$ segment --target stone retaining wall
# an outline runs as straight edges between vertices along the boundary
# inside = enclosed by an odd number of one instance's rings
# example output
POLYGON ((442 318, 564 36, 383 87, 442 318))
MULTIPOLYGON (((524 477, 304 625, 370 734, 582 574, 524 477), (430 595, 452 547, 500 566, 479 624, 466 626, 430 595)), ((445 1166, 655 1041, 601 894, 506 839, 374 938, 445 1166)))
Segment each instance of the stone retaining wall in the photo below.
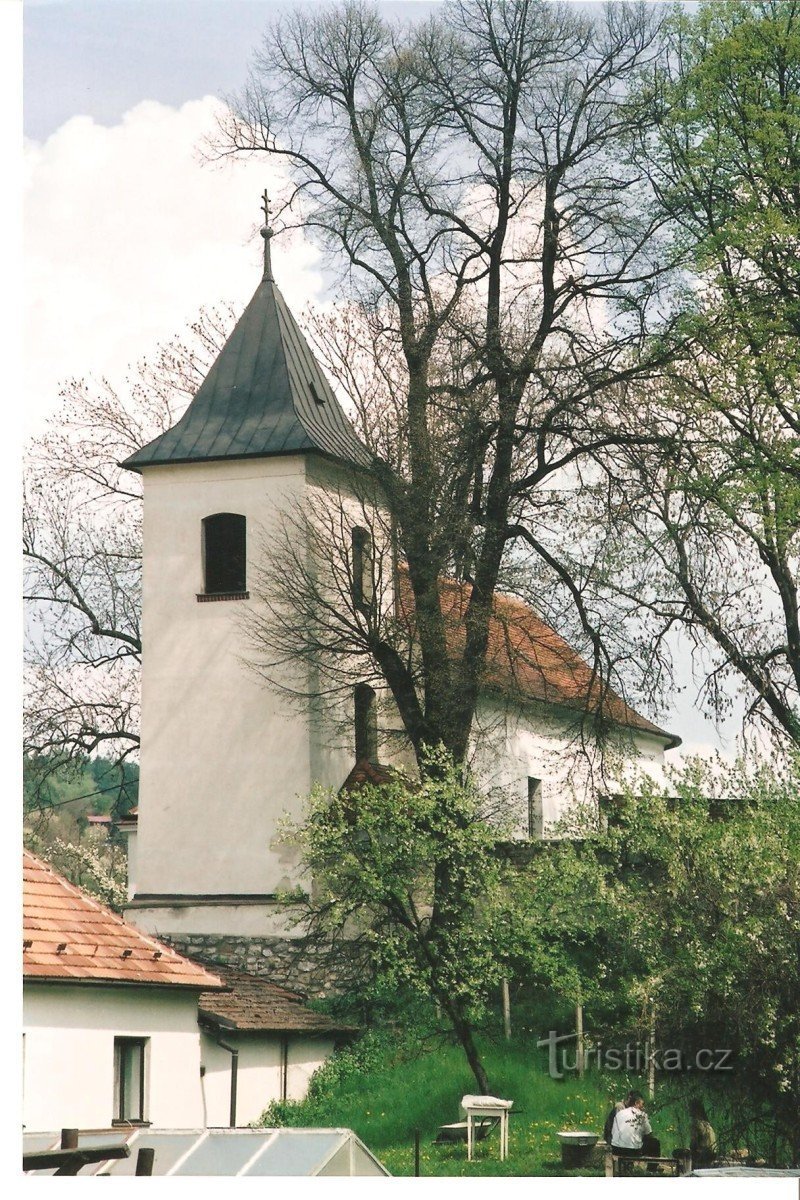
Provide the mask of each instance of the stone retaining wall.
POLYGON ((300 941, 273 936, 252 937, 204 934, 160 934, 159 939, 189 958, 227 966, 264 978, 310 997, 320 998, 349 989, 353 984, 354 972, 363 978, 367 970, 366 964, 357 965, 354 959, 332 963, 328 950, 319 950, 300 941))

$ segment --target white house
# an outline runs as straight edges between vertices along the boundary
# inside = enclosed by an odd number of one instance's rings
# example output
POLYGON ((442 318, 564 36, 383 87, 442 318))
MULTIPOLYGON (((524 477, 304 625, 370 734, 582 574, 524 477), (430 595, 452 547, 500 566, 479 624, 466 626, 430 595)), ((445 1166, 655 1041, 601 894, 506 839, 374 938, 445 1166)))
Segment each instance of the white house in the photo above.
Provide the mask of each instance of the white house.
MULTIPOLYGON (((249 944, 260 948, 259 969, 281 978, 279 944, 297 931, 287 928, 276 895, 302 880, 297 855, 279 836, 282 820, 301 816, 303 799, 315 783, 339 789, 358 757, 375 757, 375 731, 368 687, 353 696, 353 729, 337 739, 315 715, 302 715, 246 667, 240 617, 260 605, 251 588, 263 541, 280 536, 282 515, 290 506, 301 511, 327 492, 346 492, 354 472, 367 471, 371 463, 273 280, 266 229, 264 276, 247 308, 178 424, 128 459, 125 466, 142 474, 144 496, 143 642, 141 774, 137 821, 127 827, 135 878, 126 912, 140 927, 203 955, 225 941, 241 957, 249 944)), ((498 599, 491 637, 488 681, 475 721, 474 756, 482 775, 508 795, 508 815, 519 837, 540 837, 571 801, 593 795, 587 761, 572 753, 582 713, 596 702, 592 672, 569 645, 518 600, 498 599)), ((629 751, 656 765, 677 740, 609 693, 604 708, 629 751)), ((443 594, 456 644, 465 585, 443 583, 443 594)), ((388 602, 401 603, 402 580, 387 568, 396 594, 388 602)), ((353 527, 353 554, 362 553, 353 527)))
POLYGON ((236 1124, 241 1126, 258 1121, 270 1100, 299 1100, 305 1098, 312 1075, 332 1053, 339 1040, 355 1032, 356 1028, 309 1009, 298 994, 248 973, 221 968, 220 975, 231 990, 203 992, 198 1000, 207 1125, 222 1126, 230 1123, 231 1096, 231 1055, 236 1054, 236 1124))
POLYGON ((200 1069, 200 1031, 198 1025, 198 995, 224 987, 219 978, 133 927, 67 881, 35 856, 25 851, 23 863, 23 1021, 23 1123, 26 1130, 92 1129, 143 1124, 170 1127, 205 1125, 205 1108, 200 1069))
POLYGON ((299 995, 243 972, 217 973, 189 960, 145 934, 64 879, 45 863, 26 851, 23 862, 23 966, 24 970, 23 1123, 27 1132, 141 1126, 161 1129, 245 1125, 256 1122, 271 1101, 304 1098, 311 1075, 354 1028, 308 1009, 299 995))

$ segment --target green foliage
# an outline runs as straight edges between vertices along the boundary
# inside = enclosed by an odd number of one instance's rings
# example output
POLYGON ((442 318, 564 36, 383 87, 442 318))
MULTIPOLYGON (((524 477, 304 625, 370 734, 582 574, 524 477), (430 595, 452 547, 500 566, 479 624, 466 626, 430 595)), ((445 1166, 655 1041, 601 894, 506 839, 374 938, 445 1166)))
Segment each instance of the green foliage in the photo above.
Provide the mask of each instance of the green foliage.
POLYGON ((47 755, 25 756, 23 804, 24 819, 23 838, 25 847, 48 862, 68 880, 118 911, 127 899, 125 852, 120 835, 116 834, 113 825, 102 829, 92 828, 87 821, 89 813, 106 814, 114 818, 124 814, 135 804, 138 787, 138 765, 131 763, 118 763, 101 757, 65 762, 47 755))
MULTIPOLYGON (((717 713, 730 708, 730 675, 742 680, 752 702, 749 712, 800 745, 800 628, 796 602, 800 545, 800 403, 797 348, 800 331, 800 12, 794 2, 713 0, 692 13, 678 8, 668 28, 668 52, 645 92, 645 107, 656 128, 646 124, 638 154, 655 187, 665 222, 688 271, 682 314, 683 352, 660 380, 640 395, 642 424, 663 431, 666 449, 635 455, 634 470, 620 487, 620 555, 630 554, 624 591, 633 602, 633 616, 646 604, 664 627, 680 620, 695 644, 713 651, 706 694, 717 713)), ((610 564, 610 579, 620 579, 619 564, 610 564)))
MULTIPOLYGON (((797 1139, 800 1104, 800 1016, 797 991, 800 963, 800 760, 793 758, 785 766, 741 763, 729 769, 695 760, 672 778, 669 790, 645 780, 610 812, 607 829, 585 828, 583 844, 555 847, 549 867, 571 881, 576 903, 595 913, 591 928, 603 930, 613 954, 613 970, 597 970, 596 984, 647 1029, 650 1004, 655 1005, 659 1043, 689 1050, 700 1046, 731 1048, 734 1069, 724 1084, 739 1097, 738 1130, 743 1137, 770 1120, 777 1138, 790 1145, 797 1139)), ((531 888, 531 905, 548 917, 546 894, 531 888)))
POLYGON ((33 830, 27 830, 25 836, 25 846, 75 885, 116 911, 121 910, 127 898, 125 863, 121 852, 110 844, 106 832, 93 830, 87 833, 81 844, 77 845, 57 837, 53 839, 45 837, 33 830))
MULTIPOLYGON (((460 1096, 473 1090, 469 1072, 457 1048, 445 1045, 420 1047, 413 1025, 404 1030, 372 1031, 351 1050, 338 1053, 314 1076, 308 1098, 304 1102, 272 1105, 262 1117, 262 1125, 320 1126, 344 1125, 353 1129, 395 1175, 412 1175, 414 1131, 420 1129, 422 1176, 562 1176, 558 1130, 587 1128, 600 1133, 610 1103, 621 1097, 629 1086, 642 1086, 642 1081, 615 1073, 588 1072, 582 1080, 573 1075, 560 1082, 548 1076, 546 1053, 535 1045, 535 1039, 516 1037, 511 1041, 481 1039, 481 1052, 499 1095, 512 1099, 519 1114, 510 1120, 510 1158, 500 1164, 496 1133, 477 1146, 475 1162, 467 1163, 465 1145, 433 1146, 439 1125, 458 1120, 460 1096)), ((666 1153, 688 1141, 687 1092, 682 1082, 654 1107, 653 1125, 666 1153)), ((705 1100, 715 1128, 724 1120, 723 1109, 713 1096, 705 1100)), ((542 1009, 543 1028, 558 1024, 557 1007, 542 1009)), ((602 1175, 602 1167, 584 1173, 602 1175)))
POLYGON ((311 796, 307 822, 287 835, 299 842, 306 865, 316 885, 305 916, 309 926, 332 937, 351 937, 367 948, 375 973, 376 994, 401 991, 458 1003, 479 1015, 489 991, 498 983, 502 969, 496 951, 494 915, 502 899, 502 866, 494 851, 498 831, 481 818, 479 794, 442 750, 428 755, 428 772, 418 784, 401 777, 379 787, 367 784, 350 794, 335 794, 319 788, 311 796))
POLYGON ((497 933, 512 978, 525 980, 529 987, 558 993, 573 1004, 599 1002, 604 996, 611 978, 607 963, 609 936, 605 920, 606 885, 602 870, 595 858, 586 854, 580 841, 566 841, 555 848, 543 842, 521 875, 507 878, 505 905, 498 922, 497 933))
POLYGON ((100 756, 89 758, 77 758, 67 761, 55 755, 33 755, 23 757, 23 808, 26 815, 34 816, 38 811, 45 814, 66 809, 77 821, 89 813, 123 815, 137 804, 139 768, 137 763, 126 761, 119 762, 100 756))

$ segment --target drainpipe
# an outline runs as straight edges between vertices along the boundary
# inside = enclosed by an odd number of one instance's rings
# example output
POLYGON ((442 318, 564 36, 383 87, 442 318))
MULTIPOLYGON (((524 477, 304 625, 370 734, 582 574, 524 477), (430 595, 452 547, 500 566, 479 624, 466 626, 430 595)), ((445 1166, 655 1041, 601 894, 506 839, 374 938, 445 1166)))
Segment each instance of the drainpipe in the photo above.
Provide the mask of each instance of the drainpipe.
POLYGON ((289 1040, 287 1036, 281 1037, 281 1100, 285 1102, 288 1098, 288 1056, 289 1040))
POLYGON ((218 1030, 215 1036, 215 1042, 221 1048, 230 1053, 231 1057, 231 1078, 230 1101, 230 1113, 229 1124, 231 1128, 236 1128, 236 1122, 237 1092, 238 1080, 238 1058, 239 1052, 237 1048, 226 1043, 222 1039, 221 1033, 218 1030))

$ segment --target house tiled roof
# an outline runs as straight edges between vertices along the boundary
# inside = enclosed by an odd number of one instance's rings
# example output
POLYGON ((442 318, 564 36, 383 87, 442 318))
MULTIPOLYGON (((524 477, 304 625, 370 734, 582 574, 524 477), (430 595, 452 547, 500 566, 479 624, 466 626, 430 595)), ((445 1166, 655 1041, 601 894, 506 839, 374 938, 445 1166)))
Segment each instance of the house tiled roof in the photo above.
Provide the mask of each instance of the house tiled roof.
POLYGON ((224 986, 217 976, 125 922, 108 908, 70 883, 39 858, 25 850, 23 857, 23 967, 25 980, 85 983, 116 983, 180 986, 206 990, 224 986))
MULTIPOLYGON (((668 748, 680 745, 680 740, 634 710, 613 689, 601 683, 590 666, 567 641, 541 619, 528 604, 514 597, 496 593, 489 623, 489 634, 483 687, 523 701, 536 701, 577 711, 598 714, 620 726, 648 733, 666 742, 668 748)), ((471 593, 471 584, 444 579, 441 583, 441 601, 450 653, 455 657, 463 654, 465 642, 465 616, 471 593)), ((414 630, 414 602, 407 571, 402 569, 399 581, 399 604, 401 618, 414 630)))
POLYGON ((337 1021, 306 1006, 303 997, 261 977, 223 967, 215 967, 230 991, 202 993, 199 999, 200 1019, 215 1025, 244 1032, 294 1032, 321 1035, 356 1031, 356 1026, 337 1021))

